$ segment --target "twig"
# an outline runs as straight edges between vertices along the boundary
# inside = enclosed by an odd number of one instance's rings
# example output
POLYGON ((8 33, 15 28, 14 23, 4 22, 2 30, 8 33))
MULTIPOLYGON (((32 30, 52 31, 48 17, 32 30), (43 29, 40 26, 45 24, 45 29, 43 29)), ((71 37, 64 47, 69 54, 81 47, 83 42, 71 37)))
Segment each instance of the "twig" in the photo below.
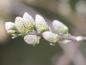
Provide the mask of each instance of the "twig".
POLYGON ((64 36, 61 35, 62 41, 63 39, 70 40, 78 42, 86 40, 86 37, 84 36, 75 36, 68 34, 70 35, 64 35, 66 36, 62 35, 64 36))
MULTIPOLYGON (((69 44, 64 44, 64 42, 60 42, 60 45, 63 49, 65 54, 64 55, 68 58, 70 59, 70 61, 73 61, 75 65, 86 65, 86 60, 82 54, 80 52, 75 44, 75 42, 71 41, 70 40, 69 44)), ((66 61, 66 58, 65 59, 66 61)), ((69 61, 69 60, 68 60, 68 61, 69 61)))

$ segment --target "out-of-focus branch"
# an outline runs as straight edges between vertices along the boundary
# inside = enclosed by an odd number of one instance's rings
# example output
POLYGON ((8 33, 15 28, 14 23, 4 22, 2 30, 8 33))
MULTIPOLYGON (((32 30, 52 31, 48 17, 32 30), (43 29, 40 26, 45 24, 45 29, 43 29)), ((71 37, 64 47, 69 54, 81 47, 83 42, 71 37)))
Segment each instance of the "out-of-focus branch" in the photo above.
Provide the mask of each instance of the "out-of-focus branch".
MULTIPOLYGON (((67 44, 64 44, 64 41, 60 43, 60 45, 63 49, 65 54, 64 54, 66 58, 65 57, 65 61, 67 57, 68 59, 69 57, 68 62, 70 58, 70 61, 73 61, 75 65, 86 65, 86 60, 82 54, 80 52, 77 47, 79 46, 76 46, 76 42, 71 41, 67 44)), ((58 64, 57 63, 57 65, 58 65, 58 64)))

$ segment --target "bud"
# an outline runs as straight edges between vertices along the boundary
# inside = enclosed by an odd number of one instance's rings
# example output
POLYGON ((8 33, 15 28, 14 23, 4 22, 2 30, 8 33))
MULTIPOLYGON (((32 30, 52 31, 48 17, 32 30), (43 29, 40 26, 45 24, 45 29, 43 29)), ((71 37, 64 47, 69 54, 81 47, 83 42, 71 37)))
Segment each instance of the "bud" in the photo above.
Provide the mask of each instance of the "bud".
POLYGON ((43 17, 39 15, 36 15, 35 20, 36 25, 35 23, 38 34, 39 33, 46 31, 47 29, 48 31, 48 27, 47 23, 43 17))
POLYGON ((58 34, 52 33, 54 32, 47 31, 42 33, 43 38, 51 43, 57 43, 55 42, 59 41, 59 37, 58 34))
POLYGON ((15 33, 16 32, 15 25, 14 23, 10 22, 6 22, 5 24, 5 28, 8 33, 15 33))
POLYGON ((68 32, 68 27, 59 21, 58 20, 54 20, 52 24, 52 25, 54 29, 55 33, 62 34, 67 34, 68 32))
POLYGON ((39 44, 40 37, 36 35, 26 35, 25 37, 24 35, 24 40, 27 44, 34 45, 39 44))
POLYGON ((33 23, 34 25, 34 22, 33 17, 26 12, 25 12, 23 16, 23 17, 26 21, 27 22, 28 21, 33 23))
POLYGON ((18 36, 16 32, 17 32, 16 28, 14 23, 10 22, 6 22, 5 24, 5 28, 7 32, 11 37, 13 39, 17 37, 18 36))
POLYGON ((23 34, 30 32, 32 32, 34 29, 34 23, 32 22, 34 22, 32 18, 28 13, 24 13, 23 18, 19 17, 16 17, 15 22, 16 27, 20 33, 25 33, 23 34))
POLYGON ((24 20, 20 17, 16 17, 15 21, 15 25, 17 29, 20 33, 26 33, 28 31, 25 26, 24 24, 24 20))
POLYGON ((26 11, 23 16, 25 26, 28 30, 28 32, 32 32, 33 31, 35 27, 35 23, 31 15, 29 15, 26 11))

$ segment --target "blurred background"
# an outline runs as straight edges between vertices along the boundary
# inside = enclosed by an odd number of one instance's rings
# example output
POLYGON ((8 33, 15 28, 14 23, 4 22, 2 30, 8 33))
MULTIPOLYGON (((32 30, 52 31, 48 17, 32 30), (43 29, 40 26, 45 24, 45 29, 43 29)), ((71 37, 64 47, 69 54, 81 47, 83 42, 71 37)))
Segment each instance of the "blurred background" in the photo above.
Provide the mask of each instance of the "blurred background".
MULTIPOLYGON (((22 38, 18 37, 18 38, 12 40, 6 32, 5 28, 4 27, 4 23, 8 21, 10 21, 14 22, 16 16, 22 16, 24 12, 27 12, 34 17, 36 14, 40 14, 45 18, 48 23, 51 22, 52 22, 52 20, 56 19, 61 21, 68 26, 71 34, 75 35, 79 35, 86 36, 86 0, 0 0, 0 65, 61 65, 56 62, 59 60, 63 53, 63 49, 58 45, 60 44, 56 44, 56 46, 50 46, 47 41, 46 41, 42 39, 41 40, 39 45, 37 45, 34 47, 25 43, 22 38)), ((81 53, 82 53, 85 58, 86 56, 86 50, 85 52, 86 46, 86 41, 82 42, 81 43, 79 46, 79 49, 81 53)), ((69 65, 74 65, 72 61, 67 64, 69 65)))

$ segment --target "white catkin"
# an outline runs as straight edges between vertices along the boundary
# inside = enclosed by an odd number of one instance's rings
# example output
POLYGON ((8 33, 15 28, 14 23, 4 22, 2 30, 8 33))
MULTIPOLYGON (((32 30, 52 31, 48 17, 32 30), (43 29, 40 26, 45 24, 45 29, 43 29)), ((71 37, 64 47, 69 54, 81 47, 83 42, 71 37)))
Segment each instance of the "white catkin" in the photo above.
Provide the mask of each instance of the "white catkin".
POLYGON ((15 27, 14 23, 10 22, 6 22, 5 24, 5 28, 7 32, 10 30, 11 30, 15 27))
POLYGON ((51 43, 57 43, 55 42, 59 41, 59 37, 58 34, 56 34, 52 32, 48 31, 46 31, 42 33, 43 38, 51 43))
POLYGON ((22 17, 16 17, 15 22, 16 27, 20 33, 25 33, 32 32, 34 30, 34 26, 35 27, 33 22, 34 22, 30 15, 26 13, 25 13, 22 19, 22 17))
POLYGON ((44 32, 44 31, 48 30, 48 26, 47 23, 43 17, 37 14, 35 17, 35 25, 38 33, 44 32))
POLYGON ((68 27, 59 21, 58 20, 54 20, 52 23, 53 28, 56 33, 61 34, 67 34, 68 32, 68 27))
POLYGON ((24 40, 27 44, 34 45, 39 44, 40 38, 39 36, 35 35, 31 35, 27 34, 29 35, 24 36, 24 40))

